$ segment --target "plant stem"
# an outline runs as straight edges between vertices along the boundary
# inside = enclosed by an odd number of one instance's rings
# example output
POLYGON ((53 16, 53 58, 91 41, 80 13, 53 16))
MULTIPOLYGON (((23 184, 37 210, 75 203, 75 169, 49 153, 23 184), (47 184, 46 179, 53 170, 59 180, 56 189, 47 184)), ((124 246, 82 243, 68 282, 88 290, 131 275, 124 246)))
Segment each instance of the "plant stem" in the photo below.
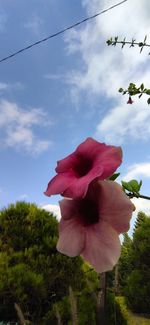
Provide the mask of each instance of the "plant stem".
POLYGON ((131 198, 135 198, 133 197, 138 198, 140 198, 150 200, 150 197, 149 196, 141 195, 142 194, 137 195, 133 193, 127 193, 125 194, 131 198))
MULTIPOLYGON (((134 45, 138 45, 138 47, 140 42, 124 41, 115 41, 116 44, 125 44, 134 45)), ((144 44, 140 46, 143 47, 141 46, 150 47, 150 44, 142 43, 144 44)))

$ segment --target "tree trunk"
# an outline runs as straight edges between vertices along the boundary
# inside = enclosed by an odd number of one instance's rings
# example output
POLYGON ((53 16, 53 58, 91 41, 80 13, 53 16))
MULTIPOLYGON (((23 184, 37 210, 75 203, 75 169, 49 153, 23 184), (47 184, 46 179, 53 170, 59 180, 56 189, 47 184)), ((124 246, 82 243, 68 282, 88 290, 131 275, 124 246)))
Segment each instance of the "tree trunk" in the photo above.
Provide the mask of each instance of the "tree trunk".
POLYGON ((97 325, 105 325, 107 324, 106 319, 106 310, 105 312, 106 304, 106 273, 101 273, 100 276, 100 289, 101 289, 98 294, 97 303, 97 325))
POLYGON ((70 285, 69 290, 69 295, 71 307, 72 321, 72 325, 77 325, 78 323, 77 307, 76 299, 75 297, 72 289, 70 285))
POLYGON ((56 316, 58 323, 58 325, 63 325, 62 322, 60 313, 58 308, 56 304, 55 306, 55 310, 56 316))
POLYGON ((24 317, 23 313, 20 306, 18 305, 20 304, 14 303, 14 307, 17 313, 18 318, 20 323, 20 325, 26 325, 26 321, 24 317))

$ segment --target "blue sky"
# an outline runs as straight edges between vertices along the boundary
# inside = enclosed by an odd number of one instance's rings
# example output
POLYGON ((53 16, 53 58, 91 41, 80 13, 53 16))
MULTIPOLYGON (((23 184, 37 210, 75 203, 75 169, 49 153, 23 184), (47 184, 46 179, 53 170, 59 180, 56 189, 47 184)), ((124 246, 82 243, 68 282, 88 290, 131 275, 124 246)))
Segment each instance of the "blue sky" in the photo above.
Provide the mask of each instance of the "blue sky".
MULTIPOLYGON (((125 37, 130 40, 134 37, 139 41, 143 40, 145 35, 150 35, 150 0, 129 0, 120 6, 79 27, 29 50, 7 61, 0 64, 0 167, 0 208, 6 206, 10 203, 23 199, 51 209, 57 213, 58 196, 48 198, 42 194, 54 172, 56 161, 64 157, 74 150, 79 143, 90 135, 101 142, 122 146, 124 159, 120 169, 123 179, 135 178, 143 180, 142 194, 149 195, 150 165, 150 109, 146 102, 146 98, 136 99, 133 105, 126 105, 127 98, 120 95, 117 89, 121 87, 126 88, 131 81, 140 84, 144 81, 146 88, 150 87, 150 80, 149 76, 150 60, 147 48, 140 55, 138 47, 131 49, 126 46, 122 51, 119 46, 114 48, 106 46, 106 40, 112 36, 118 35, 121 40, 125 37)), ((27 45, 53 33, 76 22, 111 6, 116 2, 112 0, 84 0, 80 1, 38 0, 23 1, 15 0, 0 0, 0 37, 1 41, 0 54, 1 58, 27 45)), ((150 205, 148 201, 137 200, 137 207, 149 213, 150 205)))

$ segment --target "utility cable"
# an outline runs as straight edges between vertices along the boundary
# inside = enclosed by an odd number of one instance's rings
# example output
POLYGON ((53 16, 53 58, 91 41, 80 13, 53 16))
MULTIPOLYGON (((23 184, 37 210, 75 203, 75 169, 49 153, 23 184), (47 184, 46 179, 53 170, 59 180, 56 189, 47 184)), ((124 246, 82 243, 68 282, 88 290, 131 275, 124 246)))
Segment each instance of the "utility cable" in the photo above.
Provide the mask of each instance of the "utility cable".
POLYGON ((104 13, 108 12, 108 11, 113 9, 118 6, 128 1, 129 0, 125 0, 120 2, 116 4, 92 16, 90 16, 74 24, 59 31, 44 38, 21 49, 1 59, 0 62, 1 63, 23 52, 35 46, 59 35, 64 33, 69 30, 74 28, 86 22, 95 18, 104 13))

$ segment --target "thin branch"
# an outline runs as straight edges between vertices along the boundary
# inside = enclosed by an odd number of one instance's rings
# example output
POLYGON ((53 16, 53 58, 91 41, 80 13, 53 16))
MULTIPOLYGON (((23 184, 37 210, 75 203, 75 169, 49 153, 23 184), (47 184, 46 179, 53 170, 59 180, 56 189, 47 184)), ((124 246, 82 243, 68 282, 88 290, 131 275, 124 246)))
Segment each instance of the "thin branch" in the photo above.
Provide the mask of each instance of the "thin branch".
POLYGON ((137 195, 133 193, 127 193, 125 194, 131 198, 135 198, 133 197, 138 198, 140 198, 150 200, 150 197, 148 196, 143 195, 139 194, 137 195))
MULTIPOLYGON (((130 45, 130 47, 132 47, 136 46, 140 47, 140 53, 142 52, 144 47, 150 47, 150 44, 148 44, 146 43, 147 37, 147 35, 145 36, 143 41, 136 42, 136 39, 132 39, 131 41, 126 41, 126 38, 125 38, 122 40, 118 40, 118 36, 114 37, 114 40, 112 37, 106 41, 107 45, 110 46, 110 45, 115 46, 118 44, 119 44, 123 45, 120 47, 123 49, 125 45, 130 45)), ((148 54, 150 55, 150 51, 148 54)))
MULTIPOLYGON (((143 95, 147 95, 150 96, 150 89, 149 88, 145 88, 144 84, 142 83, 138 88, 135 83, 130 83, 127 89, 120 88, 118 91, 124 95, 128 94, 129 96, 129 100, 128 98, 127 104, 131 104, 135 101, 132 100, 132 96, 136 96, 137 96, 137 94, 140 99, 143 95)), ((147 99, 147 103, 150 104, 150 97, 147 99)))

